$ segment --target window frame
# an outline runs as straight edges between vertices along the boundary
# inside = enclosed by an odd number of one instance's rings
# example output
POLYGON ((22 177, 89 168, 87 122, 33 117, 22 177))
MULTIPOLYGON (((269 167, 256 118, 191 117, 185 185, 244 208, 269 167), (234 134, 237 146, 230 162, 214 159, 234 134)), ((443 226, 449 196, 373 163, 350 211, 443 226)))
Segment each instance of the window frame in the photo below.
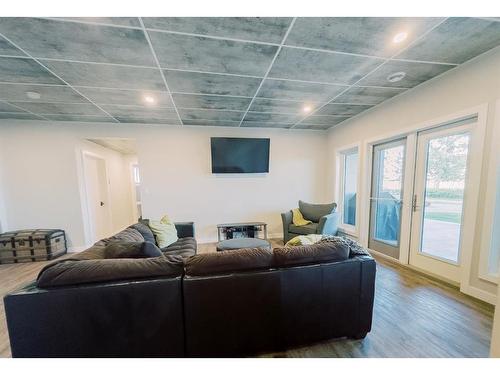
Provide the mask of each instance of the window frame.
POLYGON ((340 216, 339 227, 341 231, 356 238, 359 238, 359 215, 360 193, 361 161, 362 159, 360 153, 361 148, 359 143, 347 146, 337 151, 337 194, 337 199, 338 211, 340 216), (344 223, 344 210, 345 206, 344 202, 346 161, 348 155, 357 154, 358 160, 357 159, 356 184, 356 206, 355 225, 344 223))

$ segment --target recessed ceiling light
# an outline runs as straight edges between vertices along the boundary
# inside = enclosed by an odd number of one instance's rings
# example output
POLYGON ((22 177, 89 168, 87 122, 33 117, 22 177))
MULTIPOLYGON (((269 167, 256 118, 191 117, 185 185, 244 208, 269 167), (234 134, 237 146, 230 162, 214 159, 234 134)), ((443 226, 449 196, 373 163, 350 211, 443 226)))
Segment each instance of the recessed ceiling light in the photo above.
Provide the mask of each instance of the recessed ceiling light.
POLYGON ((143 98, 144 102, 149 105, 154 105, 156 103, 156 99, 153 96, 149 95, 145 95, 143 98))
POLYGON ((393 42, 396 43, 400 43, 407 39, 408 35, 408 33, 406 32, 401 32, 397 34, 393 37, 393 42))
POLYGON ((404 72, 395 72, 397 73, 393 73, 388 76, 387 77, 387 81, 394 83, 402 80, 406 75, 406 73, 404 72))
POLYGON ((27 91, 26 94, 28 98, 33 99, 37 99, 37 100, 41 98, 41 94, 37 92, 31 91, 27 91))
POLYGON ((312 107, 311 106, 307 106, 307 105, 303 107, 303 112, 307 113, 311 111, 312 109, 312 107))

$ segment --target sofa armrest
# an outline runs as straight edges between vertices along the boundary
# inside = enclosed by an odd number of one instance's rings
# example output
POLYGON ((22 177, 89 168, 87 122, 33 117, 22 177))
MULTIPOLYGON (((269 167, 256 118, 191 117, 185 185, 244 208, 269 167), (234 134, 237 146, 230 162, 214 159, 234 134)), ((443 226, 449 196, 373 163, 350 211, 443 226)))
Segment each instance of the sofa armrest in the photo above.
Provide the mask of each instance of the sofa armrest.
POLYGON ((284 234, 288 232, 289 225, 292 224, 293 216, 292 217, 292 212, 291 210, 283 213, 281 213, 281 214, 283 225, 283 232, 284 234))
POLYGON ((195 233, 194 222, 174 222, 177 232, 177 234, 179 238, 191 237, 195 238, 195 233))
POLYGON ((322 234, 335 235, 337 234, 338 227, 340 216, 338 212, 335 212, 324 216, 320 219, 317 231, 318 234, 322 234))

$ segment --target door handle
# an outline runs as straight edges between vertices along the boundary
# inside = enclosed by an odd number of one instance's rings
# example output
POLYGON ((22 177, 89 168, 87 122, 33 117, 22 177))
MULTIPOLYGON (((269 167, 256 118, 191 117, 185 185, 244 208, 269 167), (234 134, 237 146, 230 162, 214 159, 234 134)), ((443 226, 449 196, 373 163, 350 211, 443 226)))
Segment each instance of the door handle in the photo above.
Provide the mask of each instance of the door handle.
POLYGON ((413 197, 412 202, 412 211, 415 212, 416 212, 419 206, 417 206, 417 196, 416 193, 413 197))
POLYGON ((104 202, 100 201, 100 205, 101 207, 104 206, 104 202))

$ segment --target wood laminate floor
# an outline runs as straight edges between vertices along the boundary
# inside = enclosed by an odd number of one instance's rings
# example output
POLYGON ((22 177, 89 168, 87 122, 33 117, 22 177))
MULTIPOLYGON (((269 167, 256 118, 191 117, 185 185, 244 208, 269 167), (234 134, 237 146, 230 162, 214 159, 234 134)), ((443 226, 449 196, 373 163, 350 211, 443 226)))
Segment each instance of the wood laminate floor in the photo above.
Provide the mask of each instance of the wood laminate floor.
MULTIPOLYGON (((376 292, 372 330, 364 340, 336 339, 286 351, 264 355, 264 357, 488 357, 489 348, 492 325, 493 306, 467 296, 459 292, 457 288, 435 280, 402 266, 377 258, 376 292)), ((0 265, 0 347, 0 357, 11 357, 3 303, 3 295, 35 279, 39 271, 47 262, 0 265)), ((199 253, 215 251, 215 244, 200 244, 199 253)), ((273 240, 273 245, 278 245, 282 242, 273 240)))

